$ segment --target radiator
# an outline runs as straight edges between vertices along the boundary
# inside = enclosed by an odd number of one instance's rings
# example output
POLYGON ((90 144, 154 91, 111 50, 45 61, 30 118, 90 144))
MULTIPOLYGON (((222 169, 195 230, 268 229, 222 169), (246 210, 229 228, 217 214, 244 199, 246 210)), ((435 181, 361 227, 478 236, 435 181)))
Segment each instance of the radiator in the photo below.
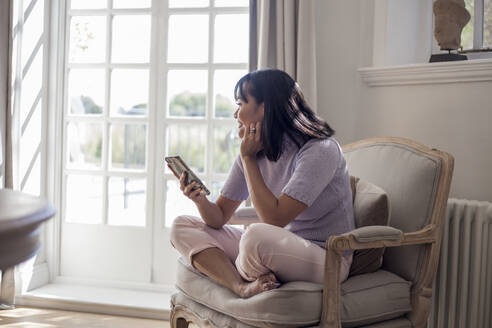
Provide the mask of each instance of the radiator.
POLYGON ((492 328, 492 203, 466 200, 450 199, 448 203, 443 232, 439 266, 433 290, 432 308, 428 323, 428 328, 492 328))

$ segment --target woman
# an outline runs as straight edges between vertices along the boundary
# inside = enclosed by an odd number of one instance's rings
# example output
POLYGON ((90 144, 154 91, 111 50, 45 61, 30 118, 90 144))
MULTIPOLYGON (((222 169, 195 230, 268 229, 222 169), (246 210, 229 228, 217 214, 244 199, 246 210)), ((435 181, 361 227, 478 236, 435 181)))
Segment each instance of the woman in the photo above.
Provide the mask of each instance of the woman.
MULTIPOLYGON (((233 165, 220 195, 214 204, 196 190, 192 191, 194 183, 184 186, 184 175, 180 178, 182 192, 196 204, 202 219, 190 216, 180 216, 175 219, 171 235, 171 243, 194 267, 241 297, 246 298, 275 287, 280 283, 299 280, 323 283, 325 258, 325 243, 330 235, 344 233, 354 229, 352 199, 348 171, 340 146, 332 136, 335 132, 309 108, 298 85, 288 74, 280 70, 266 69, 249 73, 240 79, 235 87, 235 96, 239 107, 234 114, 239 124, 240 154, 233 165), (250 226, 246 231, 226 224, 236 209, 249 196, 262 222, 250 226)), ((342 282, 347 278, 353 254, 348 251, 342 258, 341 276, 342 282)))

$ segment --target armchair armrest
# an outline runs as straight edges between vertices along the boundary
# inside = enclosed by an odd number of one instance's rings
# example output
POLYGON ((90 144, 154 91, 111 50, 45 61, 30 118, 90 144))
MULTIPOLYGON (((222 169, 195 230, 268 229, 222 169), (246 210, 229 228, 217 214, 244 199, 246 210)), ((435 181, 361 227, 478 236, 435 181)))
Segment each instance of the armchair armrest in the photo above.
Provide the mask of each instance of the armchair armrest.
POLYGON ((258 215, 256 211, 253 207, 246 207, 236 210, 235 212, 227 223, 233 225, 243 225, 247 226, 253 223, 261 222, 260 221, 258 215))
POLYGON ((401 230, 388 226, 366 226, 354 230, 349 233, 354 237, 356 241, 360 243, 377 241, 381 240, 402 241, 403 232, 401 230))
POLYGON ((371 248, 394 247, 396 246, 411 245, 433 243, 437 241, 437 232, 435 224, 431 224, 426 226, 422 229, 414 232, 404 233, 400 230, 389 226, 370 226, 359 228, 344 234, 336 236, 333 236, 327 241, 326 248, 331 249, 338 252, 342 252, 348 250, 354 250, 371 248))

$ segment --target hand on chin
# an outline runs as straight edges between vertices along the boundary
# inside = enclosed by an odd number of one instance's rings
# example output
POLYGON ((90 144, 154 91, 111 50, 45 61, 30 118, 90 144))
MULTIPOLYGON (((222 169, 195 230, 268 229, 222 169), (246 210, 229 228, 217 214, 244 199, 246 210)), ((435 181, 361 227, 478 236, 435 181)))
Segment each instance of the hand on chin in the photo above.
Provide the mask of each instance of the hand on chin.
POLYGON ((246 129, 244 125, 240 127, 238 133, 239 138, 242 139, 243 139, 243 136, 244 138, 246 131, 245 133, 246 129))

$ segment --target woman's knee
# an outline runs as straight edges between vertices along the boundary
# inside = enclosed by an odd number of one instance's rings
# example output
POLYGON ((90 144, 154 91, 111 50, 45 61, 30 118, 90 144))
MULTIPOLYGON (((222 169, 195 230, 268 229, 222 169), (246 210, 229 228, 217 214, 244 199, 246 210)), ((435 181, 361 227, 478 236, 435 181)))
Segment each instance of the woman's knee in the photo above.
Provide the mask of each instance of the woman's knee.
POLYGON ((240 240, 239 247, 239 254, 236 260, 236 266, 242 277, 247 280, 253 280, 262 275, 271 271, 269 264, 269 258, 273 248, 275 248, 275 229, 281 229, 275 226, 263 223, 256 223, 249 226, 247 230, 243 234, 240 240))
POLYGON ((181 239, 182 240, 187 235, 186 231, 189 229, 196 229, 200 224, 204 225, 199 218, 192 216, 182 215, 175 218, 173 222, 171 227, 170 238, 171 243, 175 248, 181 239))
POLYGON ((260 249, 264 249, 274 238, 274 232, 272 231, 276 227, 269 224, 263 223, 254 223, 248 227, 248 228, 243 234, 240 241, 240 252, 244 254, 252 255, 258 253, 260 249))

